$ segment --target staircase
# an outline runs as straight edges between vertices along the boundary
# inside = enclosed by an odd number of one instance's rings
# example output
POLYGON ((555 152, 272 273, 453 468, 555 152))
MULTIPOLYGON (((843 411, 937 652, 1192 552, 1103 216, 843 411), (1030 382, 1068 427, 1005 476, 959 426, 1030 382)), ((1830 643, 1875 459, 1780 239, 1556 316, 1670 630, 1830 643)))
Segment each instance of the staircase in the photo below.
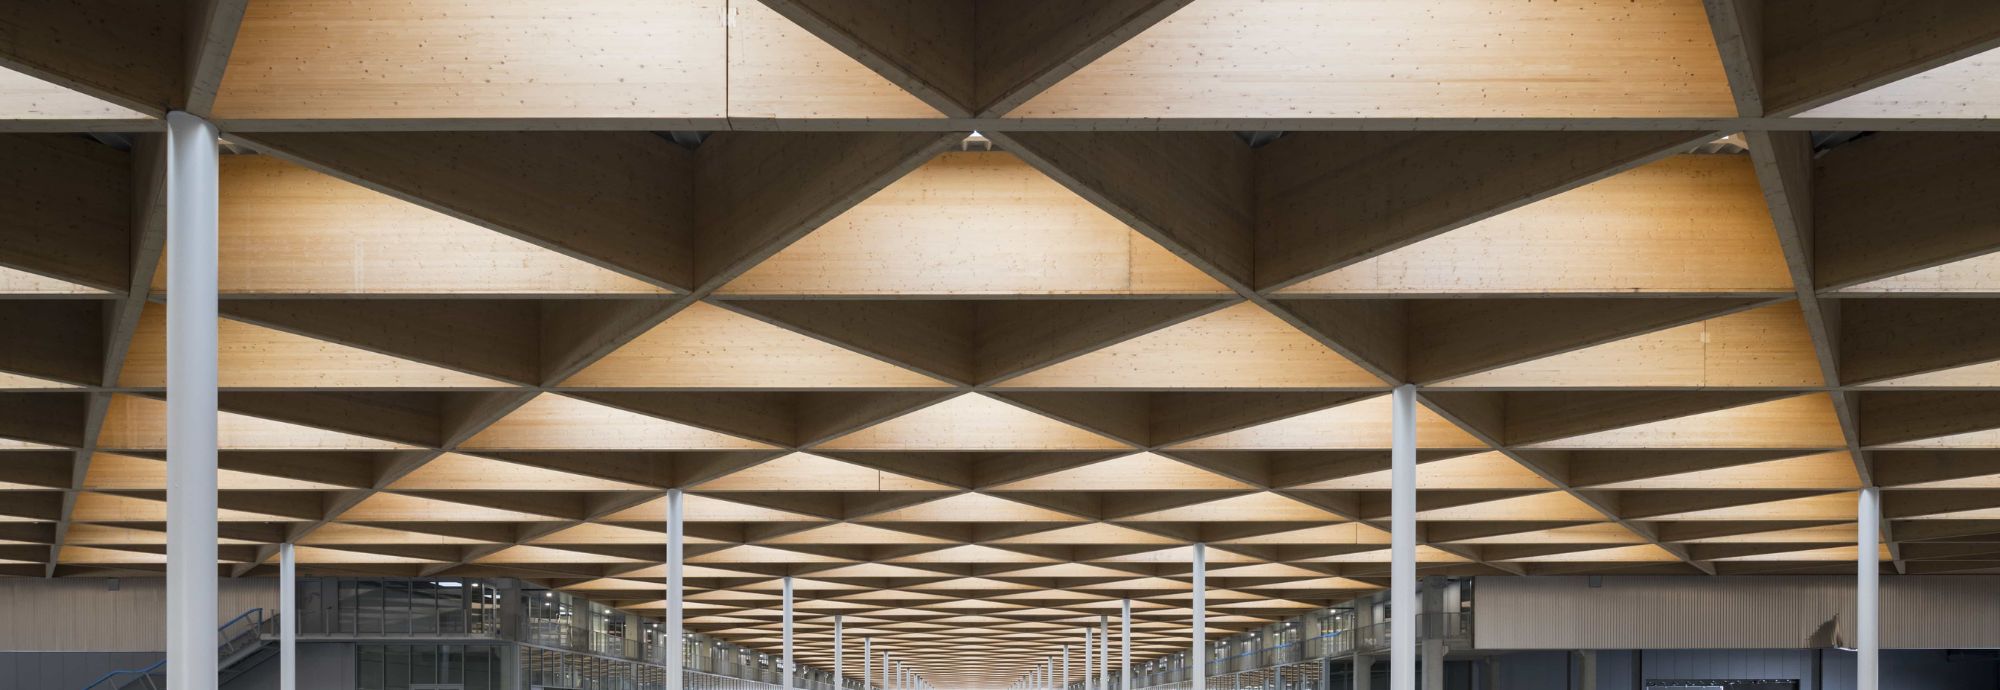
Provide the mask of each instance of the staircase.
MULTIPOLYGON (((263 608, 251 608, 218 627, 218 688, 278 653, 277 645, 263 639, 262 632, 268 627, 275 629, 276 617, 267 618, 263 608)), ((104 674, 79 690, 166 690, 165 659, 144 668, 114 671, 104 674)))

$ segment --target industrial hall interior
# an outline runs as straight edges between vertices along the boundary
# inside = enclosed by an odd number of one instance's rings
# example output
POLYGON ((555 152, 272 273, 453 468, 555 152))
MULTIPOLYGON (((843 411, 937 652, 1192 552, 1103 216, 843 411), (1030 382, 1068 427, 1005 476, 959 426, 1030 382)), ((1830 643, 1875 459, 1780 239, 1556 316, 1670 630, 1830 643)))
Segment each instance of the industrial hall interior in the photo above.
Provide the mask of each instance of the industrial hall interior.
POLYGON ((2000 0, 0 0, 0 690, 2000 690, 2000 0))

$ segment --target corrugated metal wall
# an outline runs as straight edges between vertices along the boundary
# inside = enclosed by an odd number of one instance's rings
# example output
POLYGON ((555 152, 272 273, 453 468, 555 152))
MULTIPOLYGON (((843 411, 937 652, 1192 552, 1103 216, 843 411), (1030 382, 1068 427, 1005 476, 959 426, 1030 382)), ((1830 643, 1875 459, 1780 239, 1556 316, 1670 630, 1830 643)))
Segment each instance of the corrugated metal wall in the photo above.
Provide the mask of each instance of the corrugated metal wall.
MULTIPOLYGON (((111 590, 107 579, 94 578, 58 579, 0 579, 0 651, 27 651, 158 652, 165 649, 165 583, 163 578, 122 578, 116 591, 111 590)), ((276 581, 271 579, 224 579, 219 582, 218 613, 223 621, 256 606, 274 614, 277 608, 276 581)))
MULTIPOLYGON (((1794 649, 1832 646, 1834 636, 1852 642, 1854 578, 1833 576, 1765 577, 1605 577, 1596 589, 1583 577, 1479 577, 1475 602, 1475 644, 1482 649, 1794 649)), ((1882 578, 1882 641, 1884 648, 2000 648, 2000 576, 1924 576, 1882 578)))

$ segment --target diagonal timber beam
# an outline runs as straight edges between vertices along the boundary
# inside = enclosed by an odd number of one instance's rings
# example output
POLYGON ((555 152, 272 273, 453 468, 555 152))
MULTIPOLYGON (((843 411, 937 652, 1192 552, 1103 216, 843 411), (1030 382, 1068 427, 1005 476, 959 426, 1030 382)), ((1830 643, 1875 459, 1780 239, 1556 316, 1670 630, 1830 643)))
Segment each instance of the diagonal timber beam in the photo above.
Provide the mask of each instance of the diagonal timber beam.
POLYGON ((270 133, 231 136, 255 149, 655 285, 685 291, 693 284, 694 156, 665 138, 644 133, 559 132, 392 132, 384 133, 270 133))
POLYGON ((1357 133, 1293 132, 1255 151, 1256 204, 1255 286, 1266 292, 1504 212, 1681 151, 1714 138, 1711 132, 1670 131, 1662 132, 1515 132, 1357 133))
MULTIPOLYGON (((1990 173, 2000 162, 2000 137, 1960 133, 1898 133, 1864 136, 1820 153, 1813 161, 1811 176, 1800 181, 1809 186, 1815 286, 1823 290, 1852 286, 1862 282, 1931 267, 2000 250, 2000 178, 1990 173)), ((1780 141, 1804 136, 1772 134, 1759 137, 1780 141)))
MULTIPOLYGON (((145 134, 134 137, 129 163, 129 224, 130 268, 124 284, 124 295, 112 303, 105 315, 101 365, 97 380, 105 387, 116 385, 148 298, 148 292, 166 244, 166 145, 163 135, 145 134)), ((75 502, 84 485, 94 455, 98 435, 110 406, 111 394, 100 392, 91 394, 83 432, 84 445, 76 452, 71 479, 63 495, 60 518, 56 524, 45 576, 54 576, 72 521, 75 502)))
POLYGON ((1764 106, 1761 91, 1764 55, 1762 51, 1764 4, 1757 0, 1703 0, 1739 116, 1756 117, 1763 115, 1764 106))
POLYGON ((1695 569, 1711 575, 1716 573, 1715 564, 1694 559, 1683 546, 1662 540, 1656 529, 1625 519, 1611 496, 1578 490, 1570 484, 1565 468, 1535 460, 1508 446, 1504 436, 1491 433, 1489 429, 1506 429, 1510 424, 1506 400, 1498 394, 1458 394, 1461 400, 1448 405, 1432 401, 1433 391, 1418 394, 1418 401, 1462 429, 1541 477, 1561 491, 1603 515, 1605 519, 1646 540, 1648 544, 1661 548, 1695 569))
POLYGON ((779 250, 963 140, 964 133, 837 133, 723 132, 708 138, 696 151, 693 165, 696 233, 693 275, 698 295, 706 293, 779 250))
MULTIPOLYGON (((1819 163, 1815 161, 1811 135, 1803 132, 1746 132, 1746 140, 1795 288, 1795 292, 1826 386, 1839 385, 1847 375, 1842 369, 1849 360, 1845 353, 1842 303, 1820 299, 1818 290, 1825 264, 1820 257, 1826 251, 1819 222, 1819 207, 1823 193, 1817 182, 1819 163)), ((1861 428, 1853 395, 1837 390, 1829 395, 1862 487, 1875 486, 1870 453, 1862 449, 1861 428)), ((1882 542, 1888 544, 1899 572, 1905 567, 1889 521, 1883 520, 1882 542)))
POLYGON ((1905 376, 1947 370, 1955 367, 2000 360, 2000 309, 1988 299, 1849 299, 1840 301, 1840 330, 1836 339, 1843 384, 1862 384, 1905 376))
POLYGON ((24 0, 0 4, 0 69, 15 70, 157 118, 184 102, 178 90, 183 80, 183 35, 187 29, 181 3, 162 0, 106 3, 59 0, 24 0))
POLYGON ((952 118, 1001 116, 1191 2, 1187 0, 1107 0, 1085 3, 1062 0, 762 0, 767 6, 952 118))
POLYGON ((1691 298, 1634 300, 1618 298, 1545 298, 1541 299, 1453 299, 1413 300, 1405 307, 1408 313, 1409 375, 1412 380, 1426 383, 1471 374, 1740 311, 1770 303, 1756 300, 1691 298))
POLYGON ((185 0, 186 26, 184 33, 184 68, 182 96, 185 110, 205 117, 209 116, 249 0, 185 0))
POLYGON ((129 281, 134 265, 133 155, 80 136, 48 134, 0 134, 0 229, 8 238, 0 244, 0 265, 121 294, 134 286, 129 281))
POLYGON ((1761 44, 1761 77, 1759 86, 1769 114, 1791 115, 2000 45, 2000 5, 1980 0, 1940 0, 1918 3, 1881 2, 1877 0, 1800 0, 1762 4, 1757 43, 1761 44))
POLYGON ((997 142, 1064 186, 1235 289, 1252 283, 1254 260, 1253 224, 1256 212, 1250 149, 1236 136, 1220 133, 1088 133, 1012 132, 988 134, 997 142))

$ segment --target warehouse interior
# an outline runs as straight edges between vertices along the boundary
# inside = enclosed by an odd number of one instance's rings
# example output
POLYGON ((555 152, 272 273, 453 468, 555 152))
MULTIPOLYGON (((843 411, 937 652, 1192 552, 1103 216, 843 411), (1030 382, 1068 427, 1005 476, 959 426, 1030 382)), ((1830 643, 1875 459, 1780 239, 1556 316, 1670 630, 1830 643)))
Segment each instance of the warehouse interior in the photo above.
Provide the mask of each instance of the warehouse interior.
POLYGON ((1843 690, 2000 688, 2000 229, 2000 5, 1984 0, 1098 0, 24 0, 0 4, 0 615, 0 688, 187 690, 1843 690))

